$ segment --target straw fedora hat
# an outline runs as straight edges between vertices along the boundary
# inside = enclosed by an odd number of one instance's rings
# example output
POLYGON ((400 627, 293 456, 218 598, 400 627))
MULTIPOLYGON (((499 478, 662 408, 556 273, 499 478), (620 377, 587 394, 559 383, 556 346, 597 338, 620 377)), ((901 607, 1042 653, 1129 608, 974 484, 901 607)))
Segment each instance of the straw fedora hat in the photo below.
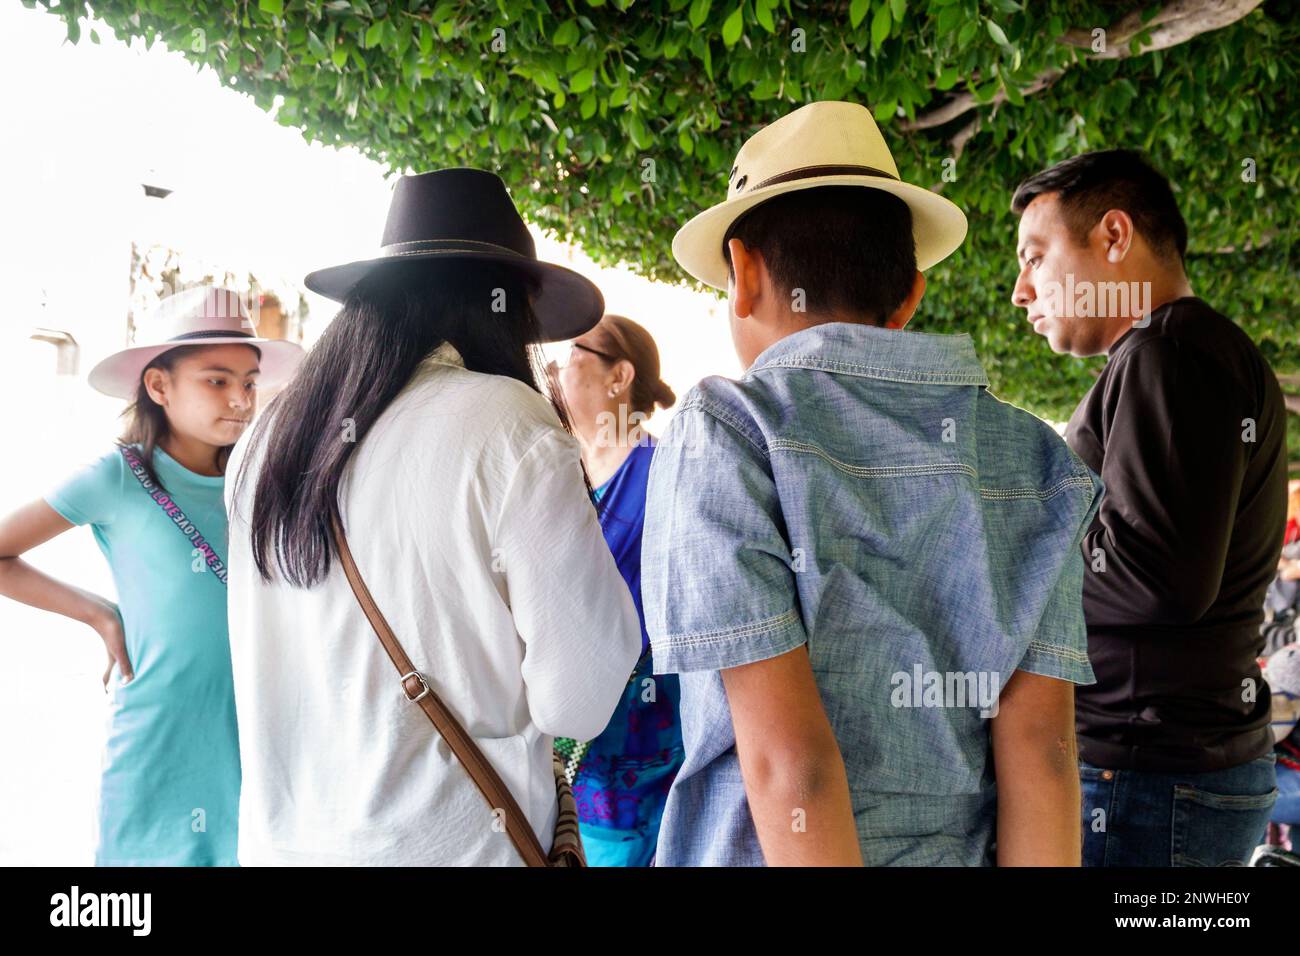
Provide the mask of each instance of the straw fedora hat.
POLYGON ((824 186, 860 186, 885 191, 903 200, 911 210, 918 268, 924 270, 941 261, 958 248, 967 233, 967 218, 955 204, 930 190, 900 181, 894 160, 869 109, 859 104, 839 101, 820 101, 801 107, 755 133, 742 145, 730 172, 727 200, 698 214, 678 230, 671 244, 674 257, 686 272, 707 285, 719 289, 727 288, 728 272, 722 240, 733 223, 758 204, 790 192, 824 186))
POLYGON ((142 373, 148 364, 163 353, 180 346, 238 344, 256 346, 261 352, 259 386, 270 387, 281 384, 290 377, 305 352, 297 343, 256 337, 254 325, 245 308, 242 295, 233 289, 210 286, 201 286, 179 292, 163 300, 144 323, 151 341, 118 351, 99 362, 89 373, 88 382, 95 389, 110 396, 130 400, 135 398, 142 373))
POLYGON ((464 167, 400 177, 395 185, 378 256, 314 271, 303 280, 309 290, 342 302, 359 280, 398 261, 481 260, 497 262, 533 277, 538 288, 530 301, 546 342, 575 338, 593 328, 605 310, 603 296, 592 282, 572 270, 536 259, 535 244, 500 177, 490 171, 464 167))

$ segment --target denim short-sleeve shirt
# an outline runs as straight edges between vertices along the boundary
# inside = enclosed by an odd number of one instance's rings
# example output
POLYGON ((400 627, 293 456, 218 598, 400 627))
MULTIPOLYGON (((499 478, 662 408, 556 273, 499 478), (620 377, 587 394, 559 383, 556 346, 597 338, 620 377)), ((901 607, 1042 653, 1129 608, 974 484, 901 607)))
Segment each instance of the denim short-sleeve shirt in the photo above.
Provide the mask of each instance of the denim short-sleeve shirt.
POLYGON ((998 694, 1017 669, 1081 684, 1092 683, 1081 602, 1084 565, 1079 543, 1096 510, 1102 484, 1045 422, 993 397, 968 335, 925 334, 831 322, 796 332, 765 349, 742 379, 707 378, 688 393, 661 440, 651 467, 642 556, 643 601, 656 672, 681 674, 681 716, 686 759, 669 795, 658 843, 657 865, 763 865, 763 857, 748 808, 721 670, 775 657, 806 644, 819 691, 844 759, 866 864, 986 865, 992 862, 996 816, 990 729, 998 694))

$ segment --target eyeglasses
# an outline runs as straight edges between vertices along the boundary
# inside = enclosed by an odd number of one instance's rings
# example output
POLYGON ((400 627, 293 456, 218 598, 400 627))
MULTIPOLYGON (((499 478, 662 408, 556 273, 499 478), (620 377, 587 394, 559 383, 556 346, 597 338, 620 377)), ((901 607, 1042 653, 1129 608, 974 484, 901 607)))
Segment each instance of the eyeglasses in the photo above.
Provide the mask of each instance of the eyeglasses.
POLYGON ((602 357, 610 361, 616 361, 617 357, 608 353, 600 351, 580 343, 574 342, 573 344, 573 348, 583 349, 583 350, 602 357))
POLYGON ((579 349, 586 351, 601 357, 609 361, 617 361, 617 356, 598 350, 586 345, 576 342, 572 342, 569 353, 563 362, 557 362, 557 367, 564 367, 571 363, 573 359, 573 351, 579 349))

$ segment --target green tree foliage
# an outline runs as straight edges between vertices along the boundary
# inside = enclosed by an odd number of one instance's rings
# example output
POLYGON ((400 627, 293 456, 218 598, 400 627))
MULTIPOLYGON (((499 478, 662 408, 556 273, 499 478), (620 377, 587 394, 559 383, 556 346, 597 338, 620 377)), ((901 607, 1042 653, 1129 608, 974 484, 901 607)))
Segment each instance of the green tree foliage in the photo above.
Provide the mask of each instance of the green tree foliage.
MULTIPOLYGON (((669 249, 672 235, 691 215, 723 198, 734 152, 754 130, 802 104, 821 99, 851 99, 871 106, 893 150, 904 179, 941 189, 969 213, 971 236, 960 252, 933 270, 916 329, 970 332, 1001 396, 1047 416, 1063 419, 1096 375, 1100 361, 1054 356, 1008 301, 1016 270, 1010 192, 1022 177, 1080 151, 1121 146, 1143 149, 1174 182, 1192 234, 1188 269, 1197 292, 1243 325, 1281 374, 1299 374, 1297 219, 1300 24, 1294 1, 1179 4, 1030 0, 590 0, 548 4, 535 0, 250 0, 223 4, 174 0, 63 0, 54 7, 75 42, 89 13, 123 36, 159 40, 216 73, 313 139, 358 147, 390 168, 408 172, 464 163, 499 170, 526 215, 606 263, 624 263, 652 279, 682 281, 669 249), (1226 23, 1213 22, 1213 10, 1227 7, 1226 23)), ((1293 458, 1300 458, 1300 428, 1293 427, 1293 458)))

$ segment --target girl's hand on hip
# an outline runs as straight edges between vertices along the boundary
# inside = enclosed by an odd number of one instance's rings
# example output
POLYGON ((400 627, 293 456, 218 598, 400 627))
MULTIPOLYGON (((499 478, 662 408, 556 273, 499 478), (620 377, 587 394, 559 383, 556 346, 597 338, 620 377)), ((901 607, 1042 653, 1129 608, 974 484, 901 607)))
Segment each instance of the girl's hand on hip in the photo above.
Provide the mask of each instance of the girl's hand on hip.
POLYGON ((116 605, 106 601, 105 613, 94 627, 104 642, 108 658, 107 666, 103 676, 104 689, 106 693, 113 665, 117 664, 121 676, 121 684, 129 683, 133 678, 133 671, 127 652, 123 625, 116 605))

